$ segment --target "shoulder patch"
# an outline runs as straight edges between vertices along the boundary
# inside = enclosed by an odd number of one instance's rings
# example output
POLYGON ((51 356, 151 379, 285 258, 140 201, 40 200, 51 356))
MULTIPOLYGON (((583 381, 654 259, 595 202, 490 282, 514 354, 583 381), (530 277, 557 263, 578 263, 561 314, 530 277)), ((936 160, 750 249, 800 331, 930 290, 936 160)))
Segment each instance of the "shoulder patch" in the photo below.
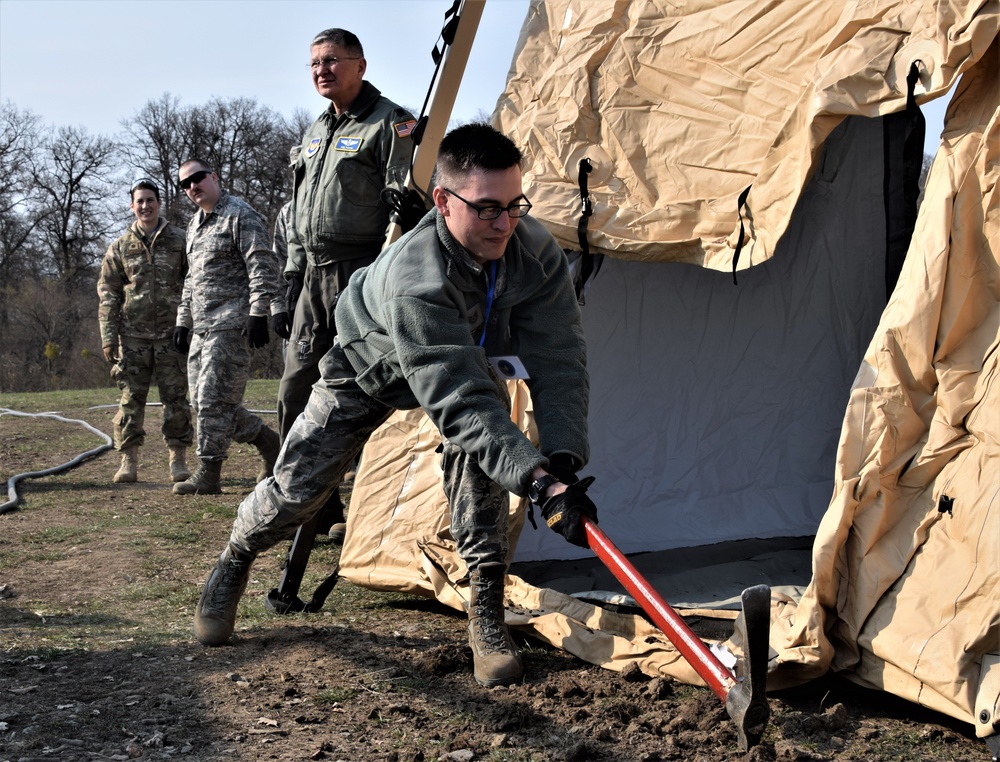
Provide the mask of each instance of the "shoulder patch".
POLYGON ((417 123, 415 119, 410 119, 405 121, 392 124, 398 137, 401 138, 409 137, 411 134, 417 123))
POLYGON ((363 142, 363 138, 350 136, 342 136, 338 138, 334 147, 336 151, 356 152, 359 150, 363 142))
POLYGON ((316 154, 320 147, 321 143, 321 138, 313 138, 306 149, 305 153, 306 157, 311 157, 316 154))

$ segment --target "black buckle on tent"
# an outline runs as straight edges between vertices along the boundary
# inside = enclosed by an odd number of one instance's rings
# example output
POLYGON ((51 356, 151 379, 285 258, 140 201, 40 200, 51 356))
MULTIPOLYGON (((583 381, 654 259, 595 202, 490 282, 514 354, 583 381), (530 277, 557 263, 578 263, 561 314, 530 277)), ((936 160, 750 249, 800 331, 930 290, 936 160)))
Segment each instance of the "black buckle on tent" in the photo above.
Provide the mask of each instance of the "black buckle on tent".
POLYGON ((944 494, 939 497, 938 506, 938 513, 946 513, 953 516, 954 498, 944 494))

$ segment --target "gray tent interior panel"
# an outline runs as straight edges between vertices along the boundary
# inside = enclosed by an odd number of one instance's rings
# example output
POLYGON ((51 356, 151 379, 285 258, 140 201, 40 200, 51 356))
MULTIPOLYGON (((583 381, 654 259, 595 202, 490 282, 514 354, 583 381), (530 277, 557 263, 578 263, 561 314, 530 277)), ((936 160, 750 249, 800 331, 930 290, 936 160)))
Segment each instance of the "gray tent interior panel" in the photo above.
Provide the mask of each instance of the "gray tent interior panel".
MULTIPOLYGON (((737 286, 730 274, 684 264, 631 262, 607 258, 587 293, 583 311, 591 378, 591 462, 585 473, 598 477, 590 493, 601 510, 602 526, 624 553, 713 544, 734 539, 808 535, 813 534, 832 494, 835 452, 849 389, 885 304, 884 283, 883 120, 852 117, 843 122, 826 142, 819 169, 798 202, 790 226, 772 260, 739 273, 737 286)), ((515 560, 573 558, 585 555, 552 533, 526 529, 520 539, 515 560)))

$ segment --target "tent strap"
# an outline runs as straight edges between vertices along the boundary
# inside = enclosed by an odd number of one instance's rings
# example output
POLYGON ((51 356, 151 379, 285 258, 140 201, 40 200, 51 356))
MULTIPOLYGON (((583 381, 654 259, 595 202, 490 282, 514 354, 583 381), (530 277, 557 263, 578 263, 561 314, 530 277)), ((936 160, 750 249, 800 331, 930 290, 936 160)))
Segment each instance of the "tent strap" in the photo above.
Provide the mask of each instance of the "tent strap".
POLYGON ((904 262, 916 223, 920 190, 920 179, 924 157, 923 150, 926 127, 924 118, 915 98, 915 86, 920 77, 916 61, 910 65, 906 80, 907 86, 906 108, 902 111, 887 115, 883 119, 884 174, 883 185, 886 230, 885 273, 886 299, 894 289, 904 262))
POLYGON ((578 302, 581 306, 585 304, 584 288, 588 280, 592 277, 596 277, 604 258, 603 254, 594 254, 590 251, 588 239, 588 229, 589 219, 593 213, 593 206, 588 187, 588 176, 593 169, 593 165, 589 158, 585 157, 579 161, 578 183, 581 203, 581 214, 577 229, 578 239, 582 255, 580 273, 575 282, 575 289, 578 302))

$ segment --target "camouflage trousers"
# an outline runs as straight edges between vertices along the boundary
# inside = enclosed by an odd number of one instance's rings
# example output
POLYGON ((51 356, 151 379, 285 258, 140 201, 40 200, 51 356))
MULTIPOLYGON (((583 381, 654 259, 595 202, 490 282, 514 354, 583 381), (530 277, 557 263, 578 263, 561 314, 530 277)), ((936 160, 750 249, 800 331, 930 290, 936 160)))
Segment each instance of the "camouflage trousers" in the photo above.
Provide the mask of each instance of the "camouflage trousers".
POLYGON ((187 397, 188 388, 184 356, 174 350, 170 340, 148 340, 120 337, 120 360, 111 368, 111 376, 122 392, 119 409, 114 419, 114 438, 116 449, 121 450, 143 445, 145 441, 144 417, 151 380, 155 377, 163 409, 162 434, 167 446, 189 446, 193 440, 192 416, 187 397))
POLYGON ((291 336, 285 348, 284 371, 279 385, 277 406, 279 433, 283 442, 295 420, 304 409, 310 396, 313 384, 320 378, 319 362, 332 346, 336 335, 334 313, 339 294, 346 287, 352 273, 374 262, 374 256, 336 262, 320 267, 306 266, 302 292, 296 305, 291 336))
MULTIPOLYGON (((247 552, 256 554, 292 537, 299 526, 313 517, 337 487, 373 432, 389 417, 393 409, 367 395, 356 383, 355 373, 338 342, 320 362, 321 378, 316 384, 303 413, 295 420, 286 438, 272 477, 260 482, 239 507, 229 542, 247 552)), ((451 531, 459 553, 471 571, 486 562, 506 563, 508 548, 508 494, 485 474, 476 460, 448 441, 442 445, 442 463, 446 493, 450 509, 451 531)))
POLYGON ((197 418, 197 457, 207 460, 222 460, 226 458, 230 442, 249 442, 255 439, 263 424, 262 419, 246 410, 242 402, 249 375, 250 355, 246 340, 239 330, 233 329, 194 334, 191 341, 188 359, 188 378, 191 391, 191 403, 197 418))

